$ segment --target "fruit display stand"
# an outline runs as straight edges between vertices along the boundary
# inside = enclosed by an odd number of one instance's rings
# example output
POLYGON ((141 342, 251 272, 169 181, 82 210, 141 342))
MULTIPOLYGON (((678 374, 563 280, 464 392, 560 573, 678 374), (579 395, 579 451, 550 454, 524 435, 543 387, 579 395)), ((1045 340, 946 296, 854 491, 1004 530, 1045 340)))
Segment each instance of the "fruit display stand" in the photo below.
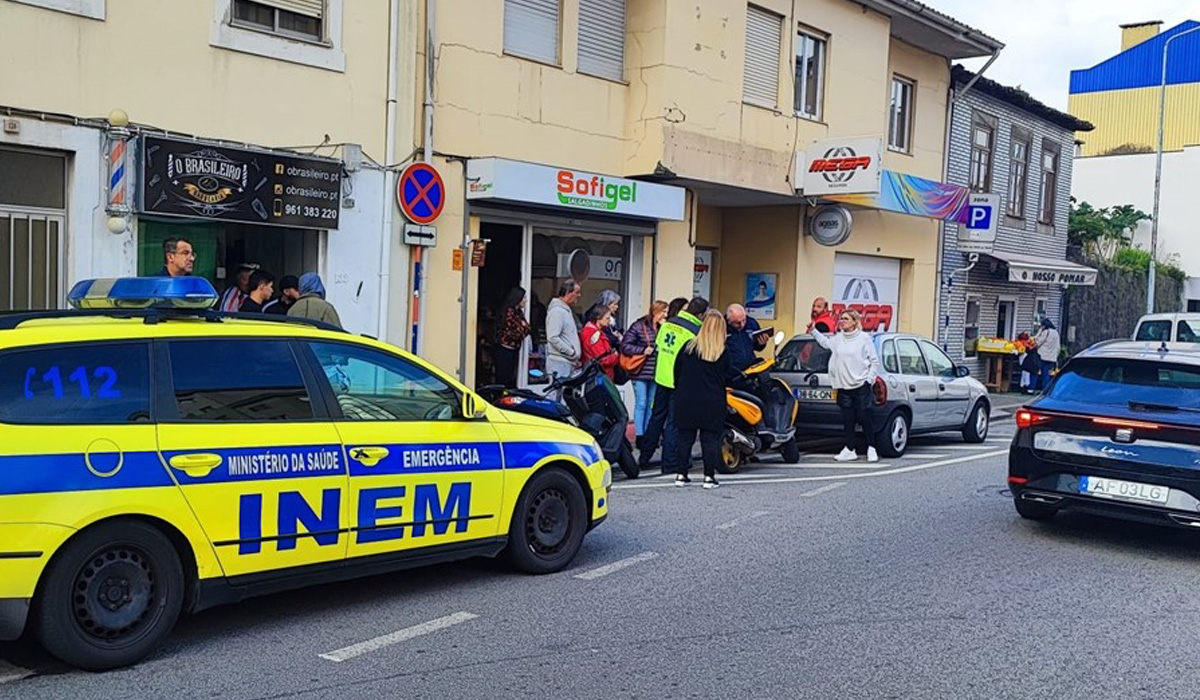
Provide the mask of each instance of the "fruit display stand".
POLYGON ((976 350, 979 356, 984 362, 984 369, 983 384, 992 392, 1006 393, 1010 391, 1017 357, 1024 348, 1016 341, 1010 341, 1000 338, 979 338, 976 344, 976 350))

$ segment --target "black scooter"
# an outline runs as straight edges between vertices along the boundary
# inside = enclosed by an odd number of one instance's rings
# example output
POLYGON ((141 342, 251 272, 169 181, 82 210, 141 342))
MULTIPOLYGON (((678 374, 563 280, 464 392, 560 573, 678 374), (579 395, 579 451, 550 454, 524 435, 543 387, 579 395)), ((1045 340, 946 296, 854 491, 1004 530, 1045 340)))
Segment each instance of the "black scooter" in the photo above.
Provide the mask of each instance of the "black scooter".
POLYGON ((554 377, 543 395, 528 390, 512 389, 499 385, 488 385, 480 388, 478 392, 485 400, 500 408, 570 424, 592 435, 600 446, 606 460, 620 468, 629 480, 639 477, 638 464, 626 435, 629 416, 616 385, 604 374, 597 362, 593 361, 585 365, 578 374, 567 378, 554 377))

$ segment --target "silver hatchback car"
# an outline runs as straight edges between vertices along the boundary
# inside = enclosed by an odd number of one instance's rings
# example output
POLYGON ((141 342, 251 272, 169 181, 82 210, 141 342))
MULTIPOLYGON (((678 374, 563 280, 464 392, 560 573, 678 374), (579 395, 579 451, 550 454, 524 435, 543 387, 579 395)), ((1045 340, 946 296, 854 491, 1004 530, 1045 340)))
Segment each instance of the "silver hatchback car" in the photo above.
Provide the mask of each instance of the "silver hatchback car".
MULTIPOLYGON (((919 335, 899 333, 884 333, 874 336, 875 348, 880 360, 882 370, 876 392, 875 423, 879 431, 874 443, 882 456, 901 457, 907 448, 910 435, 947 431, 960 431, 966 442, 979 443, 986 439, 990 425, 990 403, 987 388, 970 376, 965 366, 957 365, 935 344, 919 335)), ((827 371, 831 353, 818 345, 810 334, 794 336, 778 353, 774 374, 789 384, 799 403, 796 425, 798 435, 840 434, 842 427, 841 417, 827 371)))

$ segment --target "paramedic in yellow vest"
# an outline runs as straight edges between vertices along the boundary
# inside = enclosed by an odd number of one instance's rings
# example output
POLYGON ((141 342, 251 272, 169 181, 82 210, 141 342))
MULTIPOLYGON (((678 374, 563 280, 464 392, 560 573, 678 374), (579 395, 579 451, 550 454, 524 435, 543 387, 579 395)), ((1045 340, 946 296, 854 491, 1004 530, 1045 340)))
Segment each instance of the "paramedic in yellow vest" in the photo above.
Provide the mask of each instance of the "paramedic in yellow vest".
MULTIPOLYGON (((639 459, 639 469, 646 469, 661 439, 663 449, 662 474, 673 474, 677 473, 676 436, 674 421, 674 371, 676 357, 686 343, 696 336, 700 328, 700 318, 708 310, 709 302, 701 297, 695 297, 674 315, 669 312, 668 318, 660 327, 656 337, 657 363, 655 377, 656 386, 651 416, 643 437, 639 459)), ((672 307, 677 308, 674 301, 672 307)))

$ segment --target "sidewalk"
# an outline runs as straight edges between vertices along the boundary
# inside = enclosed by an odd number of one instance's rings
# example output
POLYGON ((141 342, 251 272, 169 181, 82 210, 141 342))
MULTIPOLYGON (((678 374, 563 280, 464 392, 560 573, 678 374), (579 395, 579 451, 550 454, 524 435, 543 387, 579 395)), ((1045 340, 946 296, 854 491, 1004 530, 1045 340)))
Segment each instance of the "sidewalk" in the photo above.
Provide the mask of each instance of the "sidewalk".
POLYGON ((1008 393, 994 393, 990 394, 989 399, 991 403, 991 413, 990 415, 993 420, 1004 419, 1012 416, 1016 411, 1020 407, 1036 398, 1036 395, 1029 395, 1016 392, 1008 393))

